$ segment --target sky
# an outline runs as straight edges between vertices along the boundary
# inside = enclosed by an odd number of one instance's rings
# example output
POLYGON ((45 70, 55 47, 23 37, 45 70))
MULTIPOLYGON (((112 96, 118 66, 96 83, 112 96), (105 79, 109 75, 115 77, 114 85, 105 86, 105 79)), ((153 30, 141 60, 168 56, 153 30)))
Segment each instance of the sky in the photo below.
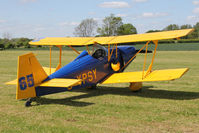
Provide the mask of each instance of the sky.
POLYGON ((115 14, 115 16, 122 17, 124 23, 130 23, 134 25, 137 29, 138 33, 143 33, 149 30, 160 30, 164 28, 170 24, 179 24, 177 25, 189 24, 193 25, 199 22, 199 0, 0 0, 0 37, 3 37, 3 35, 8 34, 13 38, 20 37, 27 37, 32 39, 46 37, 58 37, 73 36, 74 28, 80 24, 83 19, 92 18, 98 22, 98 26, 101 26, 103 19, 111 14, 115 14))

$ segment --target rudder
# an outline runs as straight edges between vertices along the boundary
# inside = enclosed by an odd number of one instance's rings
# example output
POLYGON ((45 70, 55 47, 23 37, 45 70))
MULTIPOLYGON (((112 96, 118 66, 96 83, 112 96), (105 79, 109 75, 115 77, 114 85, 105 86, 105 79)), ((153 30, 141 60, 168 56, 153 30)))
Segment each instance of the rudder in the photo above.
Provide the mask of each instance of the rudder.
POLYGON ((17 81, 17 86, 16 95, 16 99, 24 99, 32 97, 36 97, 36 93, 35 88, 37 86, 44 80, 47 78, 47 75, 38 61, 33 53, 27 53, 29 54, 25 54, 18 57, 18 64, 17 81))

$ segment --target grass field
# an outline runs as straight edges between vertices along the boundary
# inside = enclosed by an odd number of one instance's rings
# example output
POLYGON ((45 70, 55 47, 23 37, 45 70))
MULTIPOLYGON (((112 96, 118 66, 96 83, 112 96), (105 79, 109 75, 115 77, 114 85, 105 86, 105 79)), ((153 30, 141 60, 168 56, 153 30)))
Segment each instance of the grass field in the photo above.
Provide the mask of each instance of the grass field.
MULTIPOLYGON (((184 132, 199 132, 199 55, 199 51, 161 51, 157 53, 154 69, 175 68, 189 67, 191 70, 180 79, 173 81, 155 82, 145 83, 141 92, 135 93, 131 92, 128 88, 128 84, 99 85, 97 90, 90 90, 84 89, 72 92, 67 92, 45 96, 38 100, 38 103, 33 103, 34 106, 27 108, 24 107, 25 100, 15 100, 15 86, 10 86, 4 85, 4 82, 9 81, 16 78, 17 67, 17 56, 28 52, 27 50, 11 51, 0 51, 0 102, 0 132, 8 132, 20 133, 24 132, 33 133, 37 132, 54 133, 64 132, 73 133, 79 132, 84 133, 90 132, 95 133, 101 133, 108 132, 112 133, 117 132, 128 133, 137 132, 135 133, 144 132, 175 132, 179 133, 184 132)), ((144 55, 140 54, 128 68, 126 71, 133 71, 142 69, 144 55)), ((45 50, 34 51, 43 66, 48 66, 49 58, 49 52, 45 50)), ((63 51, 63 62, 66 64, 75 58, 76 54, 71 51, 63 51)), ((58 63, 58 51, 53 51, 53 67, 58 63)))

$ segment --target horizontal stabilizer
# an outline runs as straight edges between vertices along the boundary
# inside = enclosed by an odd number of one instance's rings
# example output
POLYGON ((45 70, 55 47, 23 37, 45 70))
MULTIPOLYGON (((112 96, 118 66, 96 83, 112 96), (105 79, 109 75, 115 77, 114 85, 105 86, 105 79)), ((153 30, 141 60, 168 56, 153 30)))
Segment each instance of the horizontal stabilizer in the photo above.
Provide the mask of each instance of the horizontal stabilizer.
POLYGON ((141 71, 135 72, 131 72, 117 73, 112 75, 106 80, 101 84, 119 83, 136 82, 142 82, 159 81, 164 81, 177 79, 182 77, 188 70, 188 68, 182 68, 180 69, 171 69, 159 70, 155 70, 150 73, 150 74, 143 79, 142 76, 143 72, 141 71))
POLYGON ((17 85, 17 79, 11 81, 4 83, 7 85, 17 85))
POLYGON ((56 68, 51 68, 51 71, 49 67, 43 67, 43 68, 47 75, 49 75, 55 72, 56 70, 56 68))
POLYGON ((81 84, 81 80, 79 79, 62 79, 58 78, 56 79, 52 79, 41 84, 38 86, 53 87, 69 87, 79 85, 81 84))
MULTIPOLYGON (((17 85, 17 79, 11 81, 4 83, 7 85, 17 85)), ((43 67, 43 68, 47 75, 50 75, 50 68, 48 67, 43 67)), ((57 68, 51 68, 51 73, 54 73, 56 69, 57 68)))
MULTIPOLYGON (((39 85, 39 86, 54 87, 68 87, 72 86, 79 85, 81 84, 81 80, 77 79, 53 79, 51 80, 50 80, 39 85)), ((10 81, 5 83, 5 84, 10 85, 17 85, 17 79, 10 81)))

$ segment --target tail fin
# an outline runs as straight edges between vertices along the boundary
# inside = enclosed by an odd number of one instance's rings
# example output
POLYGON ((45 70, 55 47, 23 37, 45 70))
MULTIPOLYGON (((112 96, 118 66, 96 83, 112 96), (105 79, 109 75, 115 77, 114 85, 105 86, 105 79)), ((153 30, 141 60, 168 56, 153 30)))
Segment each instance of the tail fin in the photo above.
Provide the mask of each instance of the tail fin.
POLYGON ((33 53, 27 53, 29 54, 22 55, 18 57, 18 65, 17 82, 16 99, 23 99, 32 97, 36 97, 36 94, 35 87, 40 84, 43 80, 47 78, 47 75, 38 61, 33 53))

